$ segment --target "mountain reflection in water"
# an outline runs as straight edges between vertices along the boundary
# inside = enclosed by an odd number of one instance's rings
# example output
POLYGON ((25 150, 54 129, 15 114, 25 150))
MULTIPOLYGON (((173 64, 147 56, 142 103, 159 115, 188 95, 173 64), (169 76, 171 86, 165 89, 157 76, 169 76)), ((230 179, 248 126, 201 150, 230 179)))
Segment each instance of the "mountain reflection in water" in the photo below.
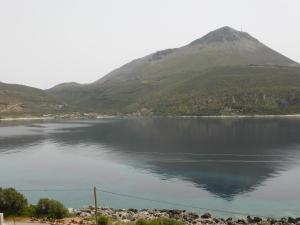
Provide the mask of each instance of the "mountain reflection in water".
POLYGON ((252 191, 266 179, 277 175, 280 171, 288 169, 294 163, 299 162, 300 146, 300 120, 280 119, 216 119, 212 118, 198 119, 193 118, 177 119, 147 119, 123 119, 105 120, 101 122, 91 123, 83 121, 73 124, 68 122, 60 124, 60 126, 44 124, 23 126, 19 128, 24 135, 10 136, 0 139, 0 151, 9 151, 9 149, 21 149, 28 145, 35 145, 47 139, 52 139, 57 143, 64 145, 89 144, 100 144, 110 146, 113 150, 112 154, 118 154, 127 158, 129 163, 133 162, 134 166, 145 168, 165 177, 176 177, 190 181, 199 187, 207 190, 221 197, 229 199, 241 193, 252 191))
MULTIPOLYGON (((147 173, 154 174, 162 180, 177 179, 191 183, 197 188, 204 190, 219 198, 230 201, 241 195, 258 190, 265 181, 278 177, 282 173, 300 165, 300 119, 294 118, 232 118, 136 118, 126 119, 118 119, 88 120, 52 122, 36 122, 29 124, 14 124, 4 123, 0 124, 0 158, 12 154, 23 153, 33 146, 42 146, 53 142, 62 151, 76 155, 83 152, 87 157, 97 158, 104 160, 109 159, 147 173)), ((80 167, 80 163, 78 167, 84 172, 88 168, 80 167)))

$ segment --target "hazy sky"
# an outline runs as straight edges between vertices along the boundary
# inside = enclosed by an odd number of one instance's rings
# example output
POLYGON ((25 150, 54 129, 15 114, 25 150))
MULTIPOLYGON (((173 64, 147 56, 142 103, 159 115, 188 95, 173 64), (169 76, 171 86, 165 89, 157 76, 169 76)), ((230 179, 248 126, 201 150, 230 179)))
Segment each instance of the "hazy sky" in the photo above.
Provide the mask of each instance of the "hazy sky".
POLYGON ((243 29, 264 43, 294 60, 300 62, 300 12, 300 0, 0 0, 0 82, 19 83, 41 88, 48 88, 59 83, 73 81, 84 83, 95 81, 112 70, 134 59, 162 49, 182 46, 202 36, 212 30, 227 25, 237 29, 243 29))

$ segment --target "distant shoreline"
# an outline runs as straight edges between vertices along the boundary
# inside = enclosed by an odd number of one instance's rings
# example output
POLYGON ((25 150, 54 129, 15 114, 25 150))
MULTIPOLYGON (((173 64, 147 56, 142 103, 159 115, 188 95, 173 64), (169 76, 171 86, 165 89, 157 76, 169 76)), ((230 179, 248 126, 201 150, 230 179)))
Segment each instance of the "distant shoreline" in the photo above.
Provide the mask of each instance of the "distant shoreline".
POLYGON ((251 117, 255 118, 258 118, 263 117, 261 118, 268 117, 268 118, 275 117, 299 117, 300 119, 300 114, 283 114, 281 115, 216 115, 200 116, 179 116, 182 117, 196 117, 213 118, 253 118, 251 117))
POLYGON ((65 120, 76 119, 93 119, 114 118, 144 118, 142 117, 149 118, 153 118, 157 117, 166 118, 300 118, 300 114, 284 114, 282 115, 215 115, 199 116, 195 115, 177 116, 176 115, 172 116, 168 115, 169 116, 134 116, 130 115, 116 116, 107 116, 87 117, 82 116, 80 117, 76 117, 68 118, 52 116, 50 117, 18 117, 14 118, 12 117, 0 118, 0 121, 20 121, 41 120, 50 120, 61 119, 65 120))
POLYGON ((56 118, 54 117, 21 117, 13 118, 7 117, 9 118, 0 118, 0 121, 20 121, 35 120, 52 120, 56 118))

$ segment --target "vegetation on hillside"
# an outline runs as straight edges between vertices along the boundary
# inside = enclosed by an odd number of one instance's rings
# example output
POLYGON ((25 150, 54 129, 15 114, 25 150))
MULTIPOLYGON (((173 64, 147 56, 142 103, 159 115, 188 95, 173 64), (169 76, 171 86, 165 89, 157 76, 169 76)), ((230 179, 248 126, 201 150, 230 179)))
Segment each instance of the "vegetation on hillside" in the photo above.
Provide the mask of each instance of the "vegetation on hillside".
MULTIPOLYGON (((167 76, 163 79, 145 79, 120 82, 104 89, 99 89, 91 91, 77 92, 78 97, 74 101, 70 99, 68 100, 77 106, 77 111, 83 111, 87 110, 109 113, 121 113, 125 114, 135 112, 147 115, 221 115, 244 114, 288 114, 300 112, 300 67, 251 66, 236 66, 234 67, 216 67, 202 71, 179 73, 167 76), (82 97, 86 100, 81 101, 82 97)), ((71 97, 72 92, 68 93, 71 97)))
POLYGON ((42 90, 22 85, 12 84, 6 84, 0 82, 0 116, 8 116, 6 115, 15 116, 27 114, 32 115, 39 115, 43 113, 58 112, 63 110, 67 107, 54 97, 49 95, 42 90))
POLYGON ((161 51, 133 61, 113 71, 96 82, 86 85, 81 85, 72 83, 60 85, 48 90, 50 94, 61 99, 79 111, 91 111, 115 114, 119 113, 126 114, 131 113, 147 115, 212 115, 235 114, 277 114, 300 113, 300 96, 299 92, 300 82, 300 68, 298 64, 266 46, 246 33, 237 31, 228 27, 225 27, 212 32, 188 45, 175 49, 161 51))

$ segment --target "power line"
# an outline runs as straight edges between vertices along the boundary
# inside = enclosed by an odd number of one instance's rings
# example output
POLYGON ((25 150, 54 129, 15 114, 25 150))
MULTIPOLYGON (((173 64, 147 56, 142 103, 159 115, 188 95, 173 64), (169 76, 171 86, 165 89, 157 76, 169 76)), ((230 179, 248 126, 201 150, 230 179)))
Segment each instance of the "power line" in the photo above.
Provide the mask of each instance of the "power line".
MULTIPOLYGON (((97 187, 96 190, 100 192, 117 196, 135 199, 152 202, 169 205, 176 206, 191 208, 195 209, 202 210, 232 214, 247 216, 250 215, 250 216, 254 216, 247 213, 231 211, 227 210, 217 209, 208 208, 195 206, 194 205, 184 204, 167 201, 154 199, 142 197, 140 196, 131 195, 123 193, 119 193, 110 191, 103 189, 97 187)), ((75 188, 73 189, 18 189, 18 191, 23 192, 60 192, 79 191, 92 191, 92 189, 84 188, 75 188)))
MULTIPOLYGON (((210 208, 202 207, 194 206, 196 205, 185 204, 173 202, 162 200, 160 200, 149 198, 133 195, 122 193, 114 192, 100 188, 96 187, 96 190, 100 192, 117 196, 128 198, 141 200, 145 201, 158 203, 181 207, 189 208, 214 212, 229 214, 232 214, 244 216, 258 216, 256 215, 242 212, 238 212, 229 210, 210 208)), ((60 192, 81 191, 92 191, 92 188, 75 188, 71 189, 22 189, 24 190, 18 189, 18 191, 23 192, 51 192, 51 191, 56 192, 60 192)))
POLYGON ((23 192, 47 192, 51 191, 56 192, 62 192, 77 191, 89 191, 92 189, 82 188, 76 188, 72 189, 17 189, 18 191, 23 192))
POLYGON ((192 205, 177 203, 167 201, 152 199, 138 196, 126 194, 118 193, 105 190, 98 188, 96 189, 99 191, 105 193, 119 196, 124 197, 137 199, 141 200, 154 202, 164 204, 169 204, 167 205, 186 207, 201 210, 211 211, 225 213, 229 214, 233 214, 247 216, 254 216, 256 215, 247 214, 247 213, 231 211, 228 210, 214 209, 202 207, 199 207, 192 205))

